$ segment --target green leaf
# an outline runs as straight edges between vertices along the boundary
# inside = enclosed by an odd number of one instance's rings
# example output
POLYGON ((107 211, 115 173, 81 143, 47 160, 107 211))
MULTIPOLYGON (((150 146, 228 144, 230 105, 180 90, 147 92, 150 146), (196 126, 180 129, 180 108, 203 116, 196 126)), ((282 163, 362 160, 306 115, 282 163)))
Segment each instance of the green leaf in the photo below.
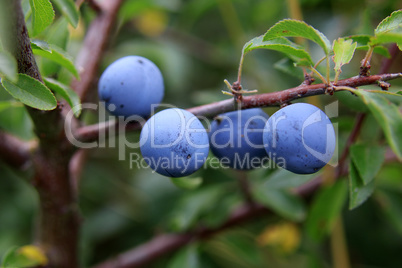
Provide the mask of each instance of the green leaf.
POLYGON ((0 113, 5 110, 9 108, 16 107, 23 107, 23 106, 20 102, 12 101, 0 101, 0 113))
POLYGON ((297 78, 303 78, 303 71, 301 68, 297 68, 292 61, 288 58, 284 58, 274 64, 274 68, 288 75, 290 75, 297 78))
POLYGON ((306 183, 316 177, 317 177, 317 173, 313 174, 303 175, 293 173, 284 169, 280 169, 276 171, 264 182, 264 187, 271 189, 286 189, 295 188, 300 186, 306 183))
POLYGON ((194 177, 196 178, 190 177, 179 177, 175 178, 170 178, 170 179, 174 185, 175 184, 178 187, 184 189, 192 190, 198 188, 202 183, 202 177, 194 177))
POLYGON ((55 45, 51 44, 49 44, 50 51, 42 49, 43 48, 39 46, 35 43, 31 43, 32 49, 34 54, 37 55, 47 58, 59 64, 67 69, 77 78, 79 78, 79 75, 77 70, 73 63, 73 61, 71 57, 63 50, 55 45))
POLYGON ((402 235, 402 198, 399 192, 397 192, 390 190, 382 189, 375 192, 373 196, 380 206, 385 214, 386 218, 393 224, 398 232, 402 235))
POLYGON ((335 91, 335 96, 342 104, 347 106, 350 109, 354 111, 365 112, 363 113, 368 112, 368 108, 367 107, 361 98, 355 95, 348 91, 337 91, 336 93, 335 91))
POLYGON ((208 212, 208 213, 203 216, 198 223, 209 228, 216 228, 222 225, 228 218, 233 211, 238 207, 244 203, 244 196, 238 192, 234 191, 229 195, 222 196, 219 200, 208 212))
POLYGON ((73 110, 75 116, 77 117, 80 115, 82 108, 81 104, 80 99, 76 92, 74 91, 68 86, 59 82, 58 81, 51 78, 44 78, 45 84, 47 87, 59 94, 68 102, 70 106, 73 110))
POLYGON ((386 138, 391 148, 395 153, 400 160, 402 159, 402 115, 400 111, 397 106, 383 96, 386 95, 390 95, 398 98, 402 100, 402 96, 397 94, 393 94, 389 92, 378 91, 376 92, 370 92, 362 90, 354 90, 353 92, 357 95, 361 97, 376 119, 378 123, 382 128, 384 132, 386 138))
POLYGON ((369 184, 364 185, 363 180, 360 176, 354 163, 351 160, 350 164, 349 169, 349 208, 350 210, 354 209, 362 204, 370 197, 374 190, 374 183, 373 179, 369 184))
POLYGON ((357 46, 357 43, 352 41, 351 39, 346 40, 342 38, 338 38, 337 40, 334 40, 333 45, 333 49, 334 53, 333 60, 335 64, 334 68, 336 72, 341 72, 341 67, 346 64, 348 64, 351 60, 354 54, 355 50, 357 46))
POLYGON ((33 37, 39 34, 50 25, 53 21, 55 14, 52 5, 49 0, 29 0, 32 12, 33 37))
POLYGON ((52 51, 48 43, 42 40, 34 39, 35 40, 31 40, 31 45, 32 49, 38 49, 43 50, 47 52, 52 53, 52 51))
POLYGON ((285 19, 277 23, 268 30, 263 37, 263 41, 274 39, 280 37, 300 37, 308 39, 316 43, 323 48, 326 55, 329 55, 331 51, 331 45, 329 41, 326 36, 319 31, 304 22, 296 20, 285 19))
POLYGON ((256 201, 261 204, 273 210, 277 213, 283 217, 293 221, 302 221, 305 217, 305 206, 303 202, 300 198, 286 190, 280 189, 272 189, 267 186, 264 182, 262 185, 254 185, 257 187, 253 187, 252 193, 256 201))
MULTIPOLYGON (((68 24, 67 20, 63 16, 59 20, 53 23, 46 35, 46 39, 49 43, 57 46, 64 50, 66 49, 69 37, 68 24)), ((54 76, 60 71, 61 67, 60 65, 46 58, 41 58, 40 64, 41 72, 43 76, 54 76)), ((48 52, 51 52, 50 47, 48 52)), ((49 47, 47 43, 45 44, 49 47)))
POLYGON ((181 268, 185 267, 192 268, 202 268, 201 264, 199 260, 198 247, 196 244, 190 244, 182 249, 176 253, 170 261, 167 266, 169 268, 181 268))
POLYGON ((305 223, 307 234, 313 239, 317 241, 321 240, 321 239, 331 231, 337 218, 338 218, 344 204, 346 200, 347 194, 347 185, 346 180, 340 179, 331 186, 325 186, 319 190, 319 192, 315 195, 311 205, 309 213, 305 223))
MULTIPOLYGON (((367 51, 369 48, 369 44, 373 36, 367 35, 353 35, 351 36, 345 37, 346 40, 350 39, 357 43, 356 51, 357 50, 363 50, 367 51)), ((390 58, 391 56, 387 48, 383 46, 379 45, 378 45, 374 47, 374 51, 373 52, 385 57, 390 58)))
MULTIPOLYGON (((205 247, 202 248, 209 253, 208 254, 221 263, 225 264, 217 267, 244 268, 278 267, 274 265, 267 265, 266 256, 266 252, 261 251, 258 244, 256 243, 255 234, 242 228, 243 229, 237 228, 222 233, 208 240, 205 247)), ((207 268, 212 266, 203 266, 207 268)))
POLYGON ((14 268, 18 267, 19 268, 32 267, 41 266, 47 264, 47 259, 40 249, 35 246, 28 245, 30 246, 25 246, 20 248, 16 247, 12 248, 6 252, 3 258, 2 267, 7 268, 14 268))
POLYGON ((375 30, 375 37, 371 41, 371 45, 375 45, 387 43, 396 43, 400 49, 402 46, 402 10, 398 10, 393 12, 393 13, 382 21, 380 23, 375 30))
POLYGON ((384 148, 377 146, 373 146, 360 144, 356 144, 351 146, 350 150, 351 158, 361 178, 364 185, 366 185, 370 183, 378 173, 384 161, 384 148))
POLYGON ((393 31, 397 29, 402 27, 402 10, 398 10, 391 13, 391 15, 386 18, 379 23, 375 30, 375 35, 388 32, 393 31))
POLYGON ((16 99, 29 106, 35 108, 42 110, 52 110, 56 108, 57 104, 56 98, 53 94, 47 87, 37 80, 27 75, 23 74, 18 74, 18 83, 13 83, 7 80, 3 80, 2 83, 3 87, 16 99))
POLYGON ((56 5, 60 11, 67 19, 71 25, 75 28, 77 27, 79 19, 79 13, 74 1, 70 0, 52 0, 56 5))
POLYGON ((282 37, 268 40, 263 42, 263 36, 259 36, 247 42, 243 48, 243 53, 244 55, 253 50, 258 49, 269 49, 281 52, 289 57, 296 62, 303 61, 307 62, 309 66, 315 65, 314 64, 309 54, 300 46, 292 42, 287 39, 282 37))
POLYGON ((17 82, 18 77, 17 73, 18 73, 17 67, 17 63, 14 57, 9 53, 4 51, 5 52, 0 52, 0 77, 5 78, 13 82, 17 82))
POLYGON ((198 218, 211 209, 212 209, 224 193, 225 188, 220 185, 215 186, 211 186, 206 188, 201 188, 188 194, 183 196, 179 201, 174 211, 173 211, 170 223, 171 228, 176 231, 181 231, 189 228, 196 222, 198 218))
POLYGON ((370 42, 371 47, 372 46, 375 46, 388 43, 397 43, 398 47, 402 45, 402 32, 387 32, 385 33, 379 34, 372 38, 370 42))

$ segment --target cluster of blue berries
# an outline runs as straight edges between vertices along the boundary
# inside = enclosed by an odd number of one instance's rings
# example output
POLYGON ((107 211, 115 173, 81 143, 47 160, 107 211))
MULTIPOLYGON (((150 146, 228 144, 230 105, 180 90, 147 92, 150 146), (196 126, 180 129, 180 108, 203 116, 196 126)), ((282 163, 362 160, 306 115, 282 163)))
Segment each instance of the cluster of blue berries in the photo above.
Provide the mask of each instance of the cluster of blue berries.
MULTIPOLYGON (((186 110, 175 108, 166 109, 159 112, 150 117, 143 127, 140 137, 140 148, 143 158, 151 168, 160 174, 171 177, 180 177, 192 174, 204 165, 210 150, 219 160, 222 165, 239 170, 248 170, 264 166, 267 161, 272 160, 279 166, 297 174, 308 174, 317 172, 330 161, 335 150, 335 132, 330 120, 325 113, 313 105, 302 103, 297 103, 285 107, 279 110, 270 117, 260 108, 233 111, 216 116, 210 125, 209 132, 205 130, 204 126, 196 116, 186 110)), ((106 104, 106 108, 114 115, 128 117, 134 115, 148 117, 152 111, 162 100, 164 93, 163 77, 156 65, 147 59, 139 56, 129 56, 118 60, 110 65, 101 76, 99 83, 99 96, 106 104)))

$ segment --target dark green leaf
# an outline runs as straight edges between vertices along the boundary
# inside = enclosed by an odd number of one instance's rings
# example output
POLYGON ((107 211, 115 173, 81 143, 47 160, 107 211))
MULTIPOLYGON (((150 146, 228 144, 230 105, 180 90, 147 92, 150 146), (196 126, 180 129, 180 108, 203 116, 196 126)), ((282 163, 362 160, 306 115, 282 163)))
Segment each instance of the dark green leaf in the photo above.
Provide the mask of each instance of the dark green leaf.
POLYGON ((211 239, 211 240, 207 242, 207 246, 205 247, 209 254, 217 259, 224 260, 226 265, 219 267, 242 268, 255 268, 268 267, 264 261, 264 253, 260 251, 255 239, 254 235, 247 231, 239 230, 231 230, 211 239))
POLYGON ((81 104, 79 97, 76 92, 72 90, 69 86, 63 84, 51 78, 44 78, 45 84, 52 90, 59 94, 68 102, 70 106, 73 110, 75 116, 78 117, 80 114, 82 109, 81 104))
POLYGON ((195 244, 190 244, 182 249, 176 253, 170 261, 167 266, 169 268, 181 268, 185 267, 192 268, 201 268, 202 266, 199 259, 198 252, 198 246, 195 244))
POLYGON ((328 39, 319 31, 304 22, 295 20, 286 19, 277 23, 268 30, 263 37, 263 42, 268 40, 273 39, 280 37, 302 37, 311 40, 315 42, 322 47, 326 55, 329 55, 331 50, 331 45, 328 39))
POLYGON ((319 190, 319 191, 315 196, 312 203, 306 222, 305 221, 306 230, 310 237, 317 241, 320 240, 331 231, 337 218, 338 218, 341 212, 343 206, 346 200, 347 194, 347 182, 343 179, 337 180, 337 182, 330 186, 326 186, 319 190))
POLYGON ((233 210, 237 207, 244 203, 244 196, 237 192, 232 192, 230 195, 226 195, 221 197, 219 201, 211 208, 205 216, 203 216, 200 222, 203 226, 213 227, 217 227, 224 223, 228 218, 233 210))
POLYGON ((32 13, 33 37, 34 36, 35 36, 42 32, 45 29, 52 23, 55 15, 52 5, 49 0, 31 0, 28 2, 30 2, 32 13))
POLYGON ((177 187, 190 190, 198 188, 202 183, 202 177, 180 177, 176 178, 170 178, 170 179, 177 187))
POLYGON ((18 77, 17 72, 17 63, 14 57, 10 54, 9 53, 4 51, 5 52, 0 52, 0 77, 6 78, 7 79, 13 82, 17 82, 18 77))
POLYGON ((195 223, 198 218, 211 209, 212 209, 224 193, 225 188, 220 185, 216 186, 212 186, 192 192, 186 195, 180 200, 175 209, 171 218, 171 228, 176 231, 181 230, 187 229, 195 223))
POLYGON ((349 208, 350 210, 354 209, 362 204, 370 197, 374 190, 374 183, 373 179, 369 184, 364 185, 363 180, 360 176, 354 163, 351 161, 349 169, 349 208))
POLYGON ((399 159, 402 159, 402 115, 400 111, 397 106, 384 97, 386 95, 399 98, 402 100, 402 96, 388 92, 379 91, 375 92, 371 92, 360 90, 355 90, 354 92, 361 97, 376 119, 378 123, 382 128, 389 144, 399 159))
POLYGON ((343 65, 348 64, 351 60, 354 54, 354 52, 357 46, 357 43, 355 42, 352 43, 352 39, 346 40, 342 38, 338 38, 340 39, 334 40, 333 47, 334 54, 333 59, 335 66, 334 68, 336 72, 340 72, 343 65))
POLYGON ((364 185, 366 185, 370 183, 378 173, 383 163, 384 159, 384 148, 376 146, 372 146, 360 144, 356 144, 351 146, 350 150, 351 158, 361 178, 364 185))
POLYGON ((79 19, 79 13, 74 1, 70 0, 52 0, 56 5, 61 12, 67 19, 71 25, 75 28, 77 27, 79 19))
POLYGON ((272 189, 264 183, 260 185, 256 184, 253 188, 252 193, 256 201, 269 208, 273 210, 280 215, 285 218, 295 221, 302 221, 305 217, 305 206, 303 202, 300 198, 286 190, 278 189, 272 189))
POLYGON ((285 38, 279 38, 271 39, 263 42, 263 36, 259 36, 247 42, 243 48, 243 53, 244 55, 253 50, 258 49, 269 49, 281 52, 289 57, 296 62, 302 61, 302 60, 306 62, 308 66, 314 65, 310 56, 302 47, 292 42, 285 38))
POLYGON ((373 196, 380 206, 385 214, 387 219, 393 224, 398 232, 402 235, 402 198, 400 193, 390 190, 382 189, 375 192, 373 196))
POLYGON ((40 56, 47 58, 59 64, 67 69, 77 78, 79 78, 79 75, 77 70, 73 63, 73 61, 71 57, 63 50, 55 45, 51 44, 49 44, 50 52, 39 47, 35 44, 34 45, 30 44, 32 45, 33 53, 40 56))
POLYGON ((37 80, 31 77, 24 74, 18 74, 18 83, 13 83, 7 80, 2 80, 3 87, 16 99, 31 107, 36 108, 42 110, 52 110, 56 108, 57 104, 56 98, 53 94, 47 87, 37 80))

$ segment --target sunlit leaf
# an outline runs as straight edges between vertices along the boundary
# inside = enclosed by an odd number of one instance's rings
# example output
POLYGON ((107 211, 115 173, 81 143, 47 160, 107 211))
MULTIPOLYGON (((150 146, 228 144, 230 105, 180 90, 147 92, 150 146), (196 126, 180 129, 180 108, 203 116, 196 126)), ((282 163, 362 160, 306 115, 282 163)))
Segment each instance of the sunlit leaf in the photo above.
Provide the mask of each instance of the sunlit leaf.
POLYGON ((20 248, 16 247, 11 249, 7 252, 3 258, 2 267, 7 268, 16 267, 21 268, 30 267, 43 266, 47 264, 48 260, 42 250, 35 246, 31 245, 27 245, 20 248))
POLYGON ((352 40, 346 40, 342 38, 338 38, 340 39, 335 40, 333 44, 333 49, 334 53, 333 60, 335 64, 334 68, 336 72, 341 72, 341 67, 344 65, 349 63, 353 57, 357 44, 356 42, 352 42, 352 40))
POLYGON ((383 33, 390 32, 402 27, 402 10, 398 10, 391 13, 391 15, 386 18, 379 23, 375 30, 375 34, 377 35, 383 33))
MULTIPOLYGON (((357 43, 356 51, 357 50, 363 50, 367 51, 369 48, 369 44, 373 36, 367 35, 354 35, 346 37, 345 36, 345 40, 346 40, 350 39, 357 43)), ((383 46, 379 45, 376 45, 373 52, 385 57, 390 58, 391 56, 387 48, 383 46)))
POLYGON ((32 12, 33 37, 39 34, 49 26, 53 21, 55 14, 52 5, 49 0, 29 0, 32 12))
POLYGON ((73 0, 52 0, 56 5, 60 11, 67 19, 71 25, 75 28, 77 27, 79 19, 79 13, 77 8, 73 0))
POLYGON ((273 39, 280 37, 302 37, 310 40, 315 42, 321 47, 322 47, 326 55, 329 55, 331 50, 331 45, 329 41, 326 36, 316 29, 309 25, 304 22, 296 20, 285 19, 277 23, 268 30, 263 37, 263 42, 268 40, 273 39))
POLYGON ((23 74, 18 74, 18 83, 13 83, 7 80, 2 80, 2 84, 5 89, 16 99, 29 106, 35 108, 42 110, 52 110, 56 108, 57 104, 56 98, 50 90, 43 84, 37 80, 27 75, 23 74))
POLYGON ((47 58, 59 64, 69 70, 75 77, 79 78, 79 75, 77 70, 73 63, 73 61, 71 57, 63 50, 55 45, 51 44, 49 44, 50 51, 42 49, 42 48, 35 43, 33 43, 35 42, 31 43, 32 49, 34 54, 37 55, 47 58))
POLYGON ((247 42, 243 48, 243 53, 244 55, 249 52, 256 49, 268 49, 278 51, 283 53, 289 57, 296 62, 303 60, 307 62, 308 67, 309 66, 313 65, 312 59, 308 53, 300 46, 292 42, 285 38, 279 38, 271 39, 263 42, 263 36, 259 36, 247 42))

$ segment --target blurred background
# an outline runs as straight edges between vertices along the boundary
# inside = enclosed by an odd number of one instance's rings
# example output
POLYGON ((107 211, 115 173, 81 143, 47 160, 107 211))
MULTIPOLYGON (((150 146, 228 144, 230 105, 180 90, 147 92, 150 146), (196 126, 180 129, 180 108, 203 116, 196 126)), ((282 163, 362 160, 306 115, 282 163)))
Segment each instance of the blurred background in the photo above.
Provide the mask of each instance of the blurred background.
MULTIPOLYGON (((402 2, 397 0, 218 0, 126 0, 118 16, 117 28, 110 40, 109 48, 102 62, 99 75, 114 60, 127 55, 139 55, 149 58, 160 68, 164 76, 166 88, 164 102, 182 108, 186 108, 229 98, 220 92, 226 89, 223 79, 235 82, 242 46, 254 37, 265 33, 267 29, 281 19, 288 18, 302 19, 325 34, 331 42, 337 37, 358 34, 372 34, 376 25, 393 11, 402 8, 402 2)), ((246 174, 227 169, 201 169, 184 183, 176 182, 145 169, 130 168, 130 161, 118 161, 118 149, 107 147, 85 151, 87 161, 82 172, 80 192, 80 205, 83 221, 81 248, 82 263, 86 267, 145 242, 160 233, 185 231, 196 225, 218 226, 235 207, 243 202, 236 177, 247 176, 250 181, 266 179, 275 169, 257 170, 246 174)), ((196 253, 194 267, 237 267, 241 268, 278 267, 331 267, 333 248, 331 234, 315 239, 306 234, 307 223, 295 223, 276 215, 267 215, 221 233, 185 249, 196 253)), ((381 187, 371 199, 353 211, 343 208, 344 233, 352 267, 402 267, 402 171, 399 163, 384 166, 376 181, 381 187)), ((0 163, 0 257, 9 247, 29 244, 33 239, 38 201, 35 192, 28 181, 32 171, 17 172, 0 163)), ((248 54, 244 63, 242 84, 245 89, 258 89, 259 93, 277 91, 297 86, 304 80, 302 70, 289 73, 283 70, 288 63, 280 53, 261 50, 248 54)), ((95 16, 95 12, 85 3, 81 8, 82 19, 77 29, 71 29, 61 18, 43 34, 52 42, 65 49, 74 57, 78 53, 88 26, 95 16)), ((0 109, 0 128, 27 140, 33 139, 32 125, 24 108, 17 103, 14 108, 0 109)), ((350 98, 339 98, 339 116, 331 120, 337 124, 340 151, 353 126, 356 113, 360 109, 358 104, 349 104, 350 98)), ((42 59, 37 60, 43 74, 56 77, 67 84, 71 80, 70 74, 42 59)), ((382 135, 372 116, 368 116, 361 139, 369 141, 382 135)), ((357 51, 354 60, 344 68, 341 78, 358 75, 360 61, 364 56, 365 51, 357 51)), ((150 267, 178 267, 181 251, 155 261, 150 267)), ((338 100, 332 96, 321 96, 301 100, 321 107, 338 100)), ((85 111, 83 118, 87 124, 99 122, 95 111, 85 111)), ((308 42, 311 55, 315 61, 323 56, 322 51, 308 42)), ((399 53, 390 72, 402 72, 402 58, 399 53)), ((382 57, 376 54, 372 61, 372 74, 378 71, 382 57)), ((138 141, 139 133, 126 134, 127 141, 138 141)), ((11 99, 4 90, 0 90, 0 100, 11 99)), ((126 149, 126 160, 131 153, 140 153, 135 149, 126 149)), ((97 102, 97 89, 93 88, 92 102, 97 102)), ((265 108, 268 114, 274 113, 277 108, 265 108)), ((281 172, 285 179, 296 175, 281 172)), ((401 81, 393 81, 396 90, 401 81)))

